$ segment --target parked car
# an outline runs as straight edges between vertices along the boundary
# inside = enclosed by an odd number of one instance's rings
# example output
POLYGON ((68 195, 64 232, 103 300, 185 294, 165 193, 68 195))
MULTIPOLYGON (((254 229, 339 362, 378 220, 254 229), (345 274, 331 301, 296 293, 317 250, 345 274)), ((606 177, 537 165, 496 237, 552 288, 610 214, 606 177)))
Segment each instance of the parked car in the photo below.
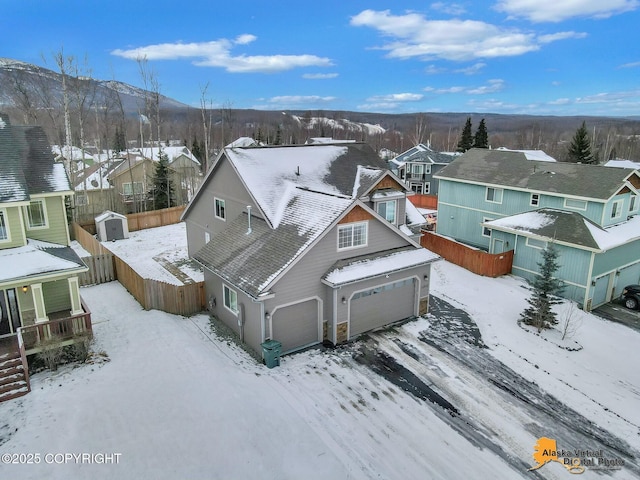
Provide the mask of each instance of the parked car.
POLYGON ((640 285, 628 285, 623 289, 622 296, 624 304, 627 308, 632 309, 640 309, 640 285))

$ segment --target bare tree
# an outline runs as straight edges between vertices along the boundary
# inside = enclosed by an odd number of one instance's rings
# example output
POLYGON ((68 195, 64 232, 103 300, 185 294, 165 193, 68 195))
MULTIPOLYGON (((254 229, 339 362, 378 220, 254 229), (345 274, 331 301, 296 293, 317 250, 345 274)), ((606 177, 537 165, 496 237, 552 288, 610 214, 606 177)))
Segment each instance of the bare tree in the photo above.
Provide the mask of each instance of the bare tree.
POLYGON ((75 175, 72 168, 72 139, 70 115, 69 93, 68 90, 67 71, 73 63, 73 57, 65 57, 62 46, 60 51, 52 54, 60 72, 62 80, 62 91, 65 134, 65 143, 64 148, 65 152, 64 157, 65 167, 73 183, 75 179, 75 175))
POLYGON ((204 144, 204 152, 203 173, 207 172, 209 164, 209 159, 210 139, 212 119, 211 120, 212 101, 206 99, 209 82, 203 87, 201 87, 201 98, 200 98, 202 122, 203 126, 204 144), (209 106, 207 109, 207 101, 209 106))
POLYGON ((417 114, 415 121, 414 130, 411 135, 411 140, 415 146, 416 145, 424 143, 425 139, 428 129, 428 124, 427 117, 423 114, 417 114))

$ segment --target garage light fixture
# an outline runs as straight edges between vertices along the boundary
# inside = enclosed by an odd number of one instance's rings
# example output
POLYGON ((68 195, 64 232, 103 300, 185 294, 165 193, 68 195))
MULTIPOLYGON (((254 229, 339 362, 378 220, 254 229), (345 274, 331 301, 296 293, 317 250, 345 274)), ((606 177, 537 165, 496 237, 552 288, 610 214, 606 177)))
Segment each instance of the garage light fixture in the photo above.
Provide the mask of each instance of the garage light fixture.
POLYGON ((342 304, 346 304, 347 303, 346 301, 346 297, 342 297, 341 302, 342 300, 342 304))

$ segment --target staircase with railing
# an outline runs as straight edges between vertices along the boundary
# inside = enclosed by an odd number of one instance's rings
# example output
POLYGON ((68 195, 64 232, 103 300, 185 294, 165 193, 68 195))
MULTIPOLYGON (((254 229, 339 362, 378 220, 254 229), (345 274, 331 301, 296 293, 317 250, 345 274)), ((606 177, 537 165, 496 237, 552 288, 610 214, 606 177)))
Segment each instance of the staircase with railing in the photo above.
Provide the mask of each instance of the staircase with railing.
POLYGON ((30 385, 28 371, 28 366, 23 342, 19 333, 17 334, 0 337, 0 402, 12 399, 27 394, 30 390, 30 385))

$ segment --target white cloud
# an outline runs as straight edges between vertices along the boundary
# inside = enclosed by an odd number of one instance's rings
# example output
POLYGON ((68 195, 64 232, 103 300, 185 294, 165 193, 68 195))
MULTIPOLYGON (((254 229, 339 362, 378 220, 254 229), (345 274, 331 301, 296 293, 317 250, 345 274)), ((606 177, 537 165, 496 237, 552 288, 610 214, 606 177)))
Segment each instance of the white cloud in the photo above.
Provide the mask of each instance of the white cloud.
POLYGON ((251 73, 256 72, 269 73, 289 70, 295 68, 313 66, 332 66, 333 64, 330 59, 313 55, 265 55, 251 56, 245 55, 231 56, 231 50, 236 45, 246 45, 258 39, 252 34, 241 34, 233 41, 226 39, 207 42, 191 43, 168 43, 151 45, 125 50, 119 49, 113 50, 111 54, 125 58, 132 59, 146 58, 148 60, 172 60, 192 58, 194 65, 199 66, 223 68, 232 73, 251 73))
POLYGON ((514 17, 522 17, 535 22, 559 22, 576 17, 608 18, 608 17, 636 9, 640 3, 636 0, 573 0, 569 1, 557 0, 499 0, 494 9, 503 12, 514 17))
POLYGON ((640 67, 640 61, 636 62, 632 62, 623 64, 618 67, 620 68, 631 68, 640 67))
POLYGON ((315 74, 304 74, 303 73, 302 78, 309 79, 330 79, 338 77, 340 75, 337 73, 317 73, 315 74))
POLYGON ((550 43, 555 41, 574 38, 579 39, 584 38, 588 35, 583 32, 578 32, 568 31, 566 32, 559 32, 554 34, 542 35, 538 37, 539 42, 543 44, 550 43))
POLYGON ((337 99, 336 97, 330 96, 320 96, 312 95, 308 96, 294 95, 288 96, 278 96, 272 97, 267 101, 271 104, 289 105, 312 104, 329 103, 337 99))
POLYGON ((437 66, 432 64, 433 65, 428 65, 425 69, 425 73, 430 75, 446 73, 447 69, 440 67, 437 66))
POLYGON ((431 9, 445 13, 450 15, 457 16, 464 14, 466 10, 463 5, 455 3, 435 2, 430 5, 431 9))
POLYGON ((486 58, 516 56, 540 49, 541 44, 560 39, 567 38, 565 33, 558 34, 558 38, 554 39, 554 34, 542 36, 542 40, 532 33, 490 24, 480 21, 455 19, 445 20, 429 20, 419 13, 409 13, 402 15, 392 15, 389 10, 379 11, 365 10, 351 18, 351 25, 373 28, 392 41, 378 48, 387 51, 387 57, 400 59, 415 58, 426 60, 441 59, 459 61, 466 61, 481 58, 486 58))
POLYGON ((481 70, 485 67, 486 67, 486 63, 480 62, 470 66, 465 68, 454 70, 455 73, 462 73, 466 75, 474 75, 480 73, 481 70))
POLYGON ((392 111, 397 109, 402 105, 395 102, 379 102, 377 103, 368 103, 356 106, 359 110, 370 111, 392 111))
POLYGON ((504 89, 505 82, 501 79, 490 79, 486 85, 475 87, 469 87, 455 86, 444 88, 425 87, 424 90, 431 93, 440 94, 454 94, 459 93, 473 95, 481 95, 498 92, 504 89))
POLYGON ((370 97, 366 102, 383 103, 411 102, 420 100, 425 96, 421 94, 409 93, 399 93, 397 94, 392 94, 377 96, 370 97))

